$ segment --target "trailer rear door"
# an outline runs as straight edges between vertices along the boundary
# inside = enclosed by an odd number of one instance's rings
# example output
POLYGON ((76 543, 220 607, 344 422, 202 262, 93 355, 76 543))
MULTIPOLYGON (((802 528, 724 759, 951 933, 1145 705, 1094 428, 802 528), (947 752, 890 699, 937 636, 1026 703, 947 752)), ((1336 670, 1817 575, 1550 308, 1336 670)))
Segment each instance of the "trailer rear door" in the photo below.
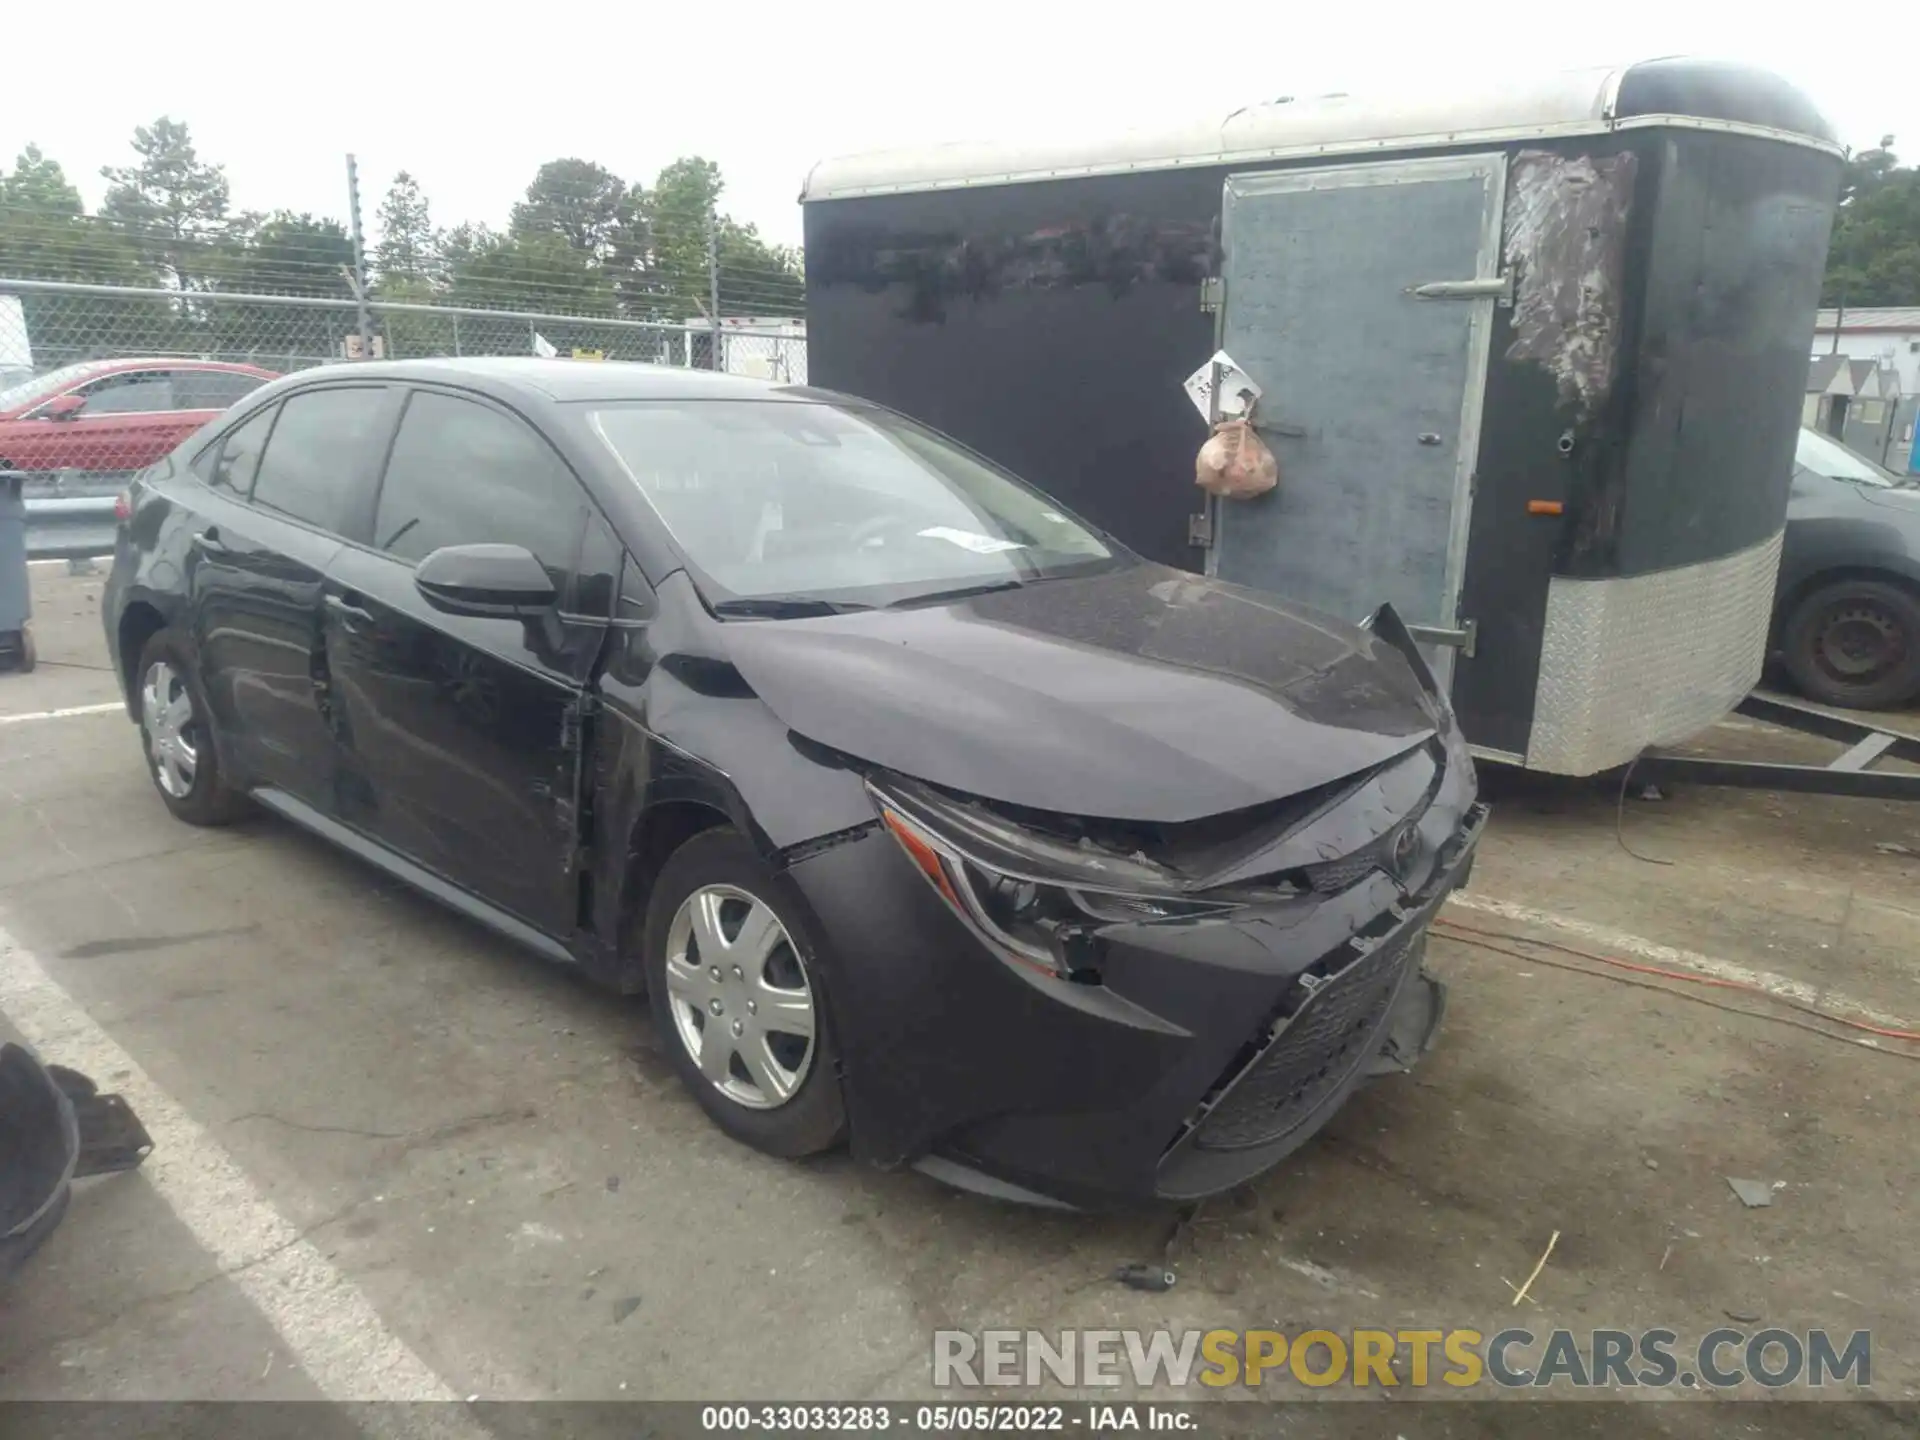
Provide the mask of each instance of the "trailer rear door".
POLYGON ((1215 501, 1209 572, 1357 620, 1390 601, 1409 625, 1434 634, 1426 651, 1443 680, 1452 678, 1452 647, 1466 645, 1470 629, 1457 613, 1490 334, 1498 295, 1505 156, 1494 153, 1230 176, 1224 185, 1222 346, 1263 387, 1255 422, 1280 463, 1280 488, 1252 501, 1215 501))

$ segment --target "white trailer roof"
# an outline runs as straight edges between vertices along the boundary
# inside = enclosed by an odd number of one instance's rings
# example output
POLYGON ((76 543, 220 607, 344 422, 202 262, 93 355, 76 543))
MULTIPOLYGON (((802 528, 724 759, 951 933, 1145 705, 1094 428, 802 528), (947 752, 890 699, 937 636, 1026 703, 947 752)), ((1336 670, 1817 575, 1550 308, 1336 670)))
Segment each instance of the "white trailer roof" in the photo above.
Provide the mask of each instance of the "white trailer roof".
MULTIPOLYGON (((1620 124, 1647 124, 1676 117, 1639 116, 1616 122, 1613 101, 1628 67, 1577 70, 1506 79, 1497 90, 1463 94, 1456 77, 1452 91, 1380 99, 1339 95, 1241 107, 1221 120, 1072 139, 1029 137, 1001 142, 947 144, 911 150, 880 151, 821 161, 808 174, 801 201, 1033 181, 1088 175, 1215 165, 1317 155, 1352 155, 1602 131, 1620 124)), ((1786 140, 1838 150, 1809 135, 1778 132, 1786 140)), ((1696 120, 1725 128, 1757 128, 1696 120)))

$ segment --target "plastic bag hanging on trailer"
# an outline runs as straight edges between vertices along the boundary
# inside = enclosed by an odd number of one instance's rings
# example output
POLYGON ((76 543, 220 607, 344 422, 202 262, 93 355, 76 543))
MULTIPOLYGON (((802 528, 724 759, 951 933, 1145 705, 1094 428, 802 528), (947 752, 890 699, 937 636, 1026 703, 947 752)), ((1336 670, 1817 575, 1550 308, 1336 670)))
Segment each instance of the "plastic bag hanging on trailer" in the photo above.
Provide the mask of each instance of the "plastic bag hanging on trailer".
POLYGON ((1277 461, 1254 427, 1250 405, 1244 415, 1218 423, 1198 454, 1196 464, 1196 484, 1210 494, 1230 499, 1248 499, 1273 490, 1278 484, 1277 461))

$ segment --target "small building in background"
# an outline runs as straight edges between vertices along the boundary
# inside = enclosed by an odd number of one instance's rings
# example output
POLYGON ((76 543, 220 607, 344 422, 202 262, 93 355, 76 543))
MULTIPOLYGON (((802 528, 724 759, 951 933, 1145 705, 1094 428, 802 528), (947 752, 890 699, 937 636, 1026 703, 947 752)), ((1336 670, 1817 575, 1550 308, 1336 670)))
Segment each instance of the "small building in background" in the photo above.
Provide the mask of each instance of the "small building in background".
POLYGON ((1909 396, 1920 395, 1920 306, 1912 307, 1849 307, 1842 312, 1826 308, 1818 312, 1812 347, 1813 355, 1839 354, 1850 358, 1875 361, 1895 371, 1899 378, 1901 394, 1909 396))
POLYGON ((1917 412, 1920 408, 1920 306, 1910 307, 1849 307, 1843 310, 1823 309, 1817 313, 1804 421, 1900 473, 1920 473, 1920 446, 1915 446, 1917 412))
POLYGON ((1844 354, 1816 353, 1810 360, 1802 418, 1804 424, 1837 438, 1850 448, 1894 470, 1905 473, 1916 460, 1913 444, 1916 396, 1902 385, 1899 371, 1887 361, 1871 358, 1852 358, 1844 354))

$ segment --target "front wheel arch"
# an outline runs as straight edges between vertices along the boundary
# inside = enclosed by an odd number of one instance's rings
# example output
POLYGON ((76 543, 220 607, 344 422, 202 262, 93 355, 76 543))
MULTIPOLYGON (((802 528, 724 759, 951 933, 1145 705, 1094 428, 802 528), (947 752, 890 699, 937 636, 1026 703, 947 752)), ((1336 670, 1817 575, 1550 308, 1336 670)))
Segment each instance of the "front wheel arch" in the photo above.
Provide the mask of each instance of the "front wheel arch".
POLYGON ((1831 585, 1853 581, 1891 585, 1907 591, 1920 601, 1920 576, 1872 565, 1853 564, 1832 566, 1815 571, 1802 577, 1787 591, 1775 597, 1772 630, 1772 647, 1777 650, 1782 645, 1793 614, 1809 596, 1831 585))

